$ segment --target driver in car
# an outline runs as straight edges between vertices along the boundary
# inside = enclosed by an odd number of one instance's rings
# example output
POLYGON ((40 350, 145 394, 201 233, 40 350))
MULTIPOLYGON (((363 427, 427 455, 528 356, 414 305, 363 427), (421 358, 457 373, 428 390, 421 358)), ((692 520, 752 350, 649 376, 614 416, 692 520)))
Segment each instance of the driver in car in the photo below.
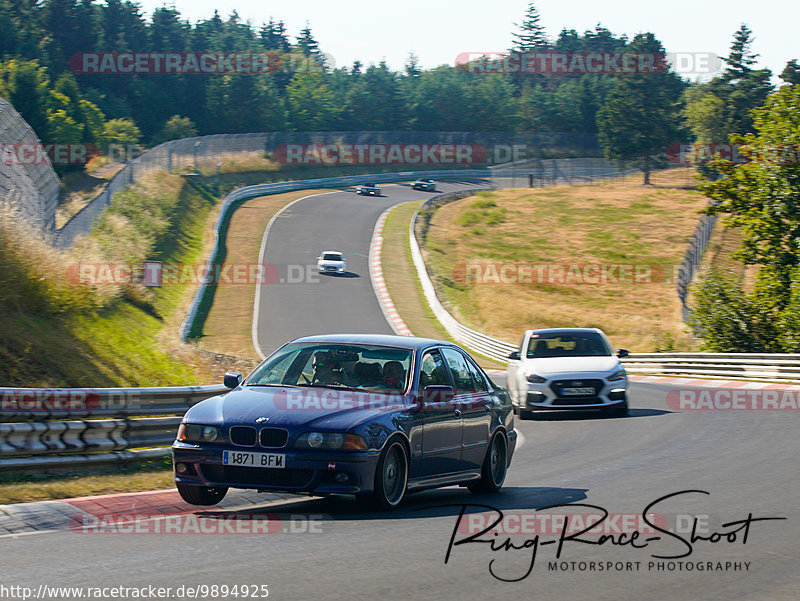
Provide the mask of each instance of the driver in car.
POLYGON ((317 352, 314 356, 312 365, 314 372, 312 382, 313 385, 320 385, 339 384, 337 375, 340 368, 338 361, 330 353, 324 352, 317 352))

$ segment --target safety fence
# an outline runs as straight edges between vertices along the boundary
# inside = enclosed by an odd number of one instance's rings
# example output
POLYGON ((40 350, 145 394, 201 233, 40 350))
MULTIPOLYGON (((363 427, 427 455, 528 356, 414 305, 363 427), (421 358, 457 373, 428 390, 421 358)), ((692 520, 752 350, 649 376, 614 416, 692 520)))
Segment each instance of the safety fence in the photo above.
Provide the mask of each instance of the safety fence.
POLYGON ((704 252, 707 247, 718 218, 716 215, 701 215, 691 237, 684 257, 677 270, 676 289, 681 304, 683 320, 688 321, 691 312, 687 304, 687 300, 690 284, 701 262, 704 252))
POLYGON ((182 416, 189 407, 204 399, 228 391, 223 385, 181 387, 97 389, 40 389, 0 388, 1 409, 0 416, 0 471, 63 468, 128 460, 157 458, 168 454, 182 416))
MULTIPOLYGON (((203 165, 214 165, 228 157, 252 153, 267 157, 289 144, 322 146, 329 144, 471 144, 480 147, 486 163, 498 162, 499 149, 510 149, 516 144, 533 148, 543 148, 555 152, 584 152, 588 154, 599 154, 600 150, 595 136, 587 136, 542 132, 515 133, 350 131, 346 132, 274 132, 239 134, 219 134, 174 140, 163 143, 130 160, 110 181, 107 187, 55 233, 55 243, 61 247, 69 247, 79 235, 86 234, 109 205, 115 193, 140 180, 152 177, 156 172, 192 169, 195 173, 203 165)), ((556 178, 579 178, 592 169, 603 171, 613 169, 604 158, 569 159, 550 159, 530 161, 537 182, 550 181, 555 173, 556 178)), ((503 176, 516 175, 509 172, 503 176)))
POLYGON ((29 223, 46 231, 50 230, 54 225, 60 183, 38 138, 33 130, 29 125, 6 100, 0 97, 0 205, 7 204, 15 208, 29 223))
MULTIPOLYGON (((182 415, 189 407, 206 398, 226 392, 227 388, 221 385, 160 388, 99 389, 22 389, 0 388, 0 397, 3 401, 3 412, 0 416, 0 472, 69 469, 134 460, 157 459, 169 455, 182 415)), ((800 354, 651 353, 630 355, 622 360, 628 373, 732 379, 768 380, 785 383, 800 382, 800 354)), ((461 326, 452 330, 464 344, 485 355, 506 363, 508 353, 518 350, 516 346, 490 338, 461 326)), ((452 329, 457 322, 448 324, 452 329)))

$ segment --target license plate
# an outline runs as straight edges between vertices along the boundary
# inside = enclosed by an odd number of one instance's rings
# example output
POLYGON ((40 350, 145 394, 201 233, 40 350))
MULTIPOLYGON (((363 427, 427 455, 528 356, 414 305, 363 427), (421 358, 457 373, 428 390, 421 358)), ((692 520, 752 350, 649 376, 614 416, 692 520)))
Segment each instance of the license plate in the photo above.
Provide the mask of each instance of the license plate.
POLYGON ((592 387, 580 387, 576 388, 564 388, 562 391, 562 395, 567 396, 573 396, 592 395, 595 393, 595 389, 592 387))
POLYGON ((277 468, 281 469, 286 467, 285 462, 285 455, 281 454, 229 451, 225 450, 223 453, 223 465, 242 466, 266 468, 277 468))

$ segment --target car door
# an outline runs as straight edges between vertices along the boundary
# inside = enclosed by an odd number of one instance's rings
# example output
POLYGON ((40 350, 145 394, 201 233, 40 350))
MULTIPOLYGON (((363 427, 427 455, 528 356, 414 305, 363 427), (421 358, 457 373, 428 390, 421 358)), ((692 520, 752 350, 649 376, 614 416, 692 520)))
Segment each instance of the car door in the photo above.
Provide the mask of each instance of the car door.
POLYGON ((478 369, 465 354, 454 348, 444 348, 443 353, 454 379, 455 399, 461 412, 462 430, 462 446, 460 471, 473 471, 479 469, 482 465, 488 444, 493 405, 487 393, 487 385, 478 369))
MULTIPOLYGON (((439 400, 431 403, 423 403, 422 408, 423 424, 422 447, 422 458, 419 465, 418 473, 420 477, 429 477, 459 471, 461 456, 462 430, 460 412, 458 403, 454 398, 446 401, 439 400)), ((453 386, 440 350, 436 347, 425 351, 421 354, 419 381, 419 391, 422 396, 425 385, 438 385, 453 386)))

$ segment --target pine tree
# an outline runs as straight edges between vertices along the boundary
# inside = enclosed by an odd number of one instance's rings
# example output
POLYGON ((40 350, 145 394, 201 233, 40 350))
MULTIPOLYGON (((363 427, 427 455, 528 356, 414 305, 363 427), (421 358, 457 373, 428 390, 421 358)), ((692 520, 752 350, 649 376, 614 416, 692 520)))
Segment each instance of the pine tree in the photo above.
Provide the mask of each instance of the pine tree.
POLYGON ((780 76, 786 83, 796 85, 800 84, 800 65, 796 59, 789 61, 784 69, 781 73, 780 76))
POLYGON ((512 51, 521 53, 534 51, 544 49, 548 44, 545 29, 540 23, 540 14, 532 1, 528 6, 525 16, 521 24, 514 24, 519 28, 519 32, 513 33, 513 46, 512 51))
POLYGON ((748 28, 746 24, 741 24, 739 30, 735 33, 733 42, 728 57, 722 59, 728 66, 722 78, 725 81, 732 81, 741 79, 752 71, 751 66, 756 63, 756 58, 760 55, 752 53, 750 48, 752 43, 752 31, 748 28))
MULTIPOLYGON (((681 79, 662 64, 656 72, 626 74, 618 76, 615 86, 609 93, 597 114, 598 137, 608 158, 614 160, 639 160, 644 174, 644 185, 649 184, 649 175, 652 168, 652 155, 664 153, 669 145, 679 140, 678 102, 684 85, 681 79)), ((631 52, 648 53, 658 56, 664 56, 663 45, 650 33, 636 35, 630 46, 631 52)))

